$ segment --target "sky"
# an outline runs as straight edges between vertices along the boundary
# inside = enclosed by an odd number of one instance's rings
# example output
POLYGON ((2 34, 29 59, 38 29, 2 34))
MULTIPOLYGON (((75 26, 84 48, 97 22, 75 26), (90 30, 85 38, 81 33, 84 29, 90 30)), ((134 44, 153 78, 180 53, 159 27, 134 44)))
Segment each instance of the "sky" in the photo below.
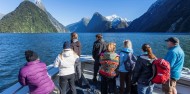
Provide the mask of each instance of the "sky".
MULTIPOLYGON (((76 22, 80 20, 84 17, 91 18, 94 13, 97 12, 98 12, 104 16, 109 16, 115 14, 121 17, 126 18, 131 21, 139 17, 147 11, 148 9, 156 0, 42 0, 42 2, 46 8, 48 12, 50 12, 58 21, 64 25, 67 25, 76 22)), ((0 0, 0 13, 5 14, 6 14, 14 10, 23 0, 0 0)), ((29 0, 33 2, 35 1, 33 0, 29 0)))

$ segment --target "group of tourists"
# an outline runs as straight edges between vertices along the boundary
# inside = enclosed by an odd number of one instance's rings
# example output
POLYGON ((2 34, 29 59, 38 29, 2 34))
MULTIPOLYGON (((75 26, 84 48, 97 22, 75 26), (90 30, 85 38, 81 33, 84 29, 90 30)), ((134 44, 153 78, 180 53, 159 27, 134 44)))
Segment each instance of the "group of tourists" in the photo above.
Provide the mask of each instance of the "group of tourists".
MULTIPOLYGON (((168 52, 164 59, 158 58, 153 52, 153 50, 149 44, 143 44, 141 49, 143 54, 135 57, 131 40, 126 40, 123 42, 123 46, 122 50, 118 53, 116 53, 116 43, 107 43, 103 40, 103 36, 100 34, 96 34, 96 40, 94 43, 92 51, 92 56, 95 60, 94 65, 94 72, 92 81, 95 83, 98 83, 98 74, 101 78, 101 94, 116 94, 117 90, 116 82, 116 78, 120 78, 119 94, 153 94, 154 84, 162 84, 163 90, 166 94, 177 94, 176 85, 177 81, 180 79, 180 75, 183 67, 185 54, 184 53, 180 46, 180 42, 178 38, 174 37, 168 38, 166 41, 168 48, 168 52)), ((54 63, 54 67, 59 68, 59 85, 61 88, 61 94, 67 94, 68 88, 72 94, 77 94, 76 88, 76 84, 81 78, 82 73, 81 72, 81 65, 80 61, 81 49, 81 44, 78 38, 78 33, 71 33, 71 41, 66 41, 63 45, 63 49, 60 54, 59 53, 54 63)), ((38 56, 35 52, 29 50, 25 52, 25 56, 28 63, 23 67, 21 69, 19 73, 19 81, 23 86, 28 85, 31 94, 51 94, 55 87, 54 83, 51 78, 48 74, 47 69, 45 63, 41 62, 38 56)))

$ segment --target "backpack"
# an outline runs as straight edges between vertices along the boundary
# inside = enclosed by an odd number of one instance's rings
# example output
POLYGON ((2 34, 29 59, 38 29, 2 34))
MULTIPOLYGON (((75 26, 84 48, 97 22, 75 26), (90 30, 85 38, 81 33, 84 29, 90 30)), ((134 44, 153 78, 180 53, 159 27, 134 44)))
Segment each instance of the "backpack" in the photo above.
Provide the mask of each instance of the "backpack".
MULTIPOLYGON (((125 68, 128 72, 132 72, 134 70, 137 59, 136 58, 132 53, 128 53, 128 57, 126 61, 124 62, 125 68)), ((123 52, 126 53, 128 52, 123 52)))
POLYGON ((157 59, 155 60, 154 60, 152 64, 153 72, 154 73, 153 77, 151 81, 153 82, 151 83, 160 84, 165 84, 170 78, 170 66, 169 62, 163 59, 157 59))
POLYGON ((100 62, 101 66, 101 67, 99 71, 100 75, 108 78, 113 78, 117 76, 116 69, 118 68, 119 62, 120 61, 114 60, 103 60, 100 62))

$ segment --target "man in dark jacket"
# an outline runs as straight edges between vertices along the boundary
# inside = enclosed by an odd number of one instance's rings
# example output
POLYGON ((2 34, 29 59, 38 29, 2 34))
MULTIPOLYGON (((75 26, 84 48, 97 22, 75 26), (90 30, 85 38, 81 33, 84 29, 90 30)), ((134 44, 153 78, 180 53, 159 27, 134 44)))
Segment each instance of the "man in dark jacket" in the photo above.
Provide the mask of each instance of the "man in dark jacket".
POLYGON ((106 51, 106 44, 103 39, 103 36, 101 34, 97 34, 96 37, 96 41, 95 41, 93 46, 92 55, 95 61, 94 64, 94 70, 93 81, 96 82, 97 82, 97 74, 99 69, 100 63, 100 54, 106 51))

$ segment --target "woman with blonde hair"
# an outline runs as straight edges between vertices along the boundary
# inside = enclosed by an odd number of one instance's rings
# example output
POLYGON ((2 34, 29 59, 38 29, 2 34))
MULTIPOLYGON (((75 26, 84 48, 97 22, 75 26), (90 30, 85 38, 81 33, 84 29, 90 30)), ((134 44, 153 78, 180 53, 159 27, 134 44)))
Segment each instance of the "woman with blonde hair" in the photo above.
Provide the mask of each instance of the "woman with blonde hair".
POLYGON ((110 43, 105 47, 107 48, 106 52, 102 53, 100 57, 100 61, 101 67, 99 71, 99 73, 101 76, 102 77, 101 82, 101 94, 114 94, 116 90, 116 77, 118 74, 117 75, 117 70, 119 63, 119 56, 116 52, 115 54, 116 46, 116 44, 114 43, 110 43))
POLYGON ((125 62, 129 59, 134 59, 136 62, 136 57, 130 58, 130 56, 133 56, 133 52, 132 43, 130 40, 126 40, 123 42, 124 48, 121 50, 120 55, 120 63, 119 67, 120 83, 120 94, 124 94, 124 92, 126 92, 125 94, 130 94, 131 90, 131 79, 132 81, 131 76, 132 73, 130 71, 126 70, 125 66, 125 62), (125 88, 126 85, 126 90, 125 88))
POLYGON ((138 94, 152 94, 153 92, 154 85, 151 81, 152 77, 153 77, 153 73, 152 64, 155 59, 157 59, 157 58, 154 54, 150 45, 148 44, 143 44, 142 48, 143 54, 138 57, 134 72, 133 79, 132 83, 136 83, 137 81, 138 85, 137 86, 138 90, 138 94))
POLYGON ((75 84, 75 68, 74 66, 76 62, 79 62, 79 56, 71 49, 70 44, 68 41, 66 41, 63 46, 63 52, 62 50, 61 54, 58 55, 54 63, 54 67, 58 67, 59 68, 60 84, 61 90, 61 94, 67 94, 67 87, 69 84, 70 89, 72 92, 72 94, 77 94, 75 84))

